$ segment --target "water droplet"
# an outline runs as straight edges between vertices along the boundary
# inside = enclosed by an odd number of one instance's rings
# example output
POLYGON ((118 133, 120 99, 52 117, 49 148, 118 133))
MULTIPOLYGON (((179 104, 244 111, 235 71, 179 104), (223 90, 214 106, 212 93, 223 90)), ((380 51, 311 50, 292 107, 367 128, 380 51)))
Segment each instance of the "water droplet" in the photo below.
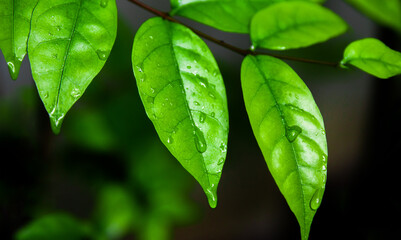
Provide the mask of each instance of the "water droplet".
POLYGON ((205 138, 203 133, 199 128, 195 127, 195 145, 199 153, 203 153, 207 150, 207 146, 205 138))
POLYGON ((324 137, 326 135, 326 131, 323 129, 322 128, 321 132, 324 137))
POLYGON ((200 103, 196 101, 194 101, 194 105, 196 106, 200 106, 200 103))
POLYGON ((327 156, 325 155, 322 156, 322 161, 325 162, 327 161, 327 156))
POLYGON ((322 167, 323 172, 324 171, 328 170, 327 169, 327 168, 324 164, 322 167))
POLYGON ((291 143, 295 141, 299 134, 302 133, 302 129, 298 126, 290 126, 292 127, 287 127, 286 132, 286 138, 287 138, 290 143, 291 141, 291 143))
POLYGON ((316 191, 312 197, 310 203, 310 208, 315 211, 318 209, 321 203, 322 199, 323 191, 324 193, 324 188, 321 188, 317 190, 316 191))
POLYGON ((200 123, 204 123, 206 118, 206 114, 202 112, 201 112, 199 116, 199 121, 200 123))
POLYGON ((211 117, 215 117, 215 112, 213 112, 209 115, 211 115, 211 117))
POLYGON ((154 94, 155 93, 155 89, 154 88, 150 88, 151 93, 154 94))
POLYGON ((209 188, 205 190, 205 192, 207 196, 209 204, 212 208, 215 208, 217 204, 217 197, 216 193, 213 189, 209 188))
POLYGON ((168 136, 167 142, 168 144, 172 144, 174 141, 174 139, 170 136, 169 138, 168 136))
POLYGON ((59 31, 61 30, 61 26, 57 26, 56 28, 58 32, 59 31))
POLYGON ((209 94, 208 94, 211 98, 215 99, 215 95, 213 93, 209 92, 209 94))
POLYGON ((149 37, 152 41, 154 38, 153 36, 149 36, 149 37))
POLYGON ((9 62, 7 63, 10 74, 13 80, 16 80, 18 75, 18 72, 13 62, 9 62))
POLYGON ((221 143, 220 147, 221 151, 226 152, 227 150, 227 145, 225 143, 221 143))
POLYGON ((49 97, 49 93, 48 92, 44 92, 41 94, 43 99, 47 99, 49 97))
POLYGON ((218 162, 218 165, 222 165, 224 163, 225 159, 224 158, 220 158, 218 162))
POLYGON ((144 71, 142 69, 139 65, 137 66, 136 67, 138 71, 138 72, 142 73, 144 71))
POLYGON ((187 67, 187 69, 191 69, 192 68, 189 64, 187 67))
POLYGON ((100 2, 100 6, 104 8, 107 7, 108 4, 108 0, 101 0, 100 2))
POLYGON ((98 50, 97 49, 97 54, 100 60, 104 60, 103 61, 107 59, 107 52, 106 51, 98 50))
POLYGON ((250 48, 251 51, 255 51, 256 47, 253 45, 251 45, 250 48))
POLYGON ((81 96, 81 92, 78 88, 74 88, 71 93, 71 96, 76 99, 80 97, 81 96))

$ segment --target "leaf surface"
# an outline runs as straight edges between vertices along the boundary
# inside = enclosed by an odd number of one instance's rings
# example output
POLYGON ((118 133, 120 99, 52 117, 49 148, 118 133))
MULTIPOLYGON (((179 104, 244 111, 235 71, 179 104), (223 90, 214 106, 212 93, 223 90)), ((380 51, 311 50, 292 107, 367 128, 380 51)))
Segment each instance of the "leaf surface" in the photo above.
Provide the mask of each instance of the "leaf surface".
MULTIPOLYGON (((172 9, 171 14, 185 17, 227 32, 245 33, 249 33, 249 25, 253 15, 260 10, 274 3, 285 1, 295 1, 293 0, 171 0, 172 9)), ((317 2, 321 3, 325 0, 297 0, 301 1, 317 2)))
POLYGON ((366 15, 382 25, 390 27, 399 31, 401 31, 401 0, 345 0, 347 2, 366 15))
POLYGON ((99 0, 95 1, 87 0, 41 0, 36 7, 32 17, 31 33, 28 44, 28 52, 33 76, 41 98, 50 117, 52 128, 55 133, 59 132, 65 115, 75 102, 80 98, 87 87, 104 65, 115 41, 117 28, 117 12, 115 0, 99 0))
POLYGON ((254 134, 270 171, 276 183, 299 222, 301 231, 302 239, 308 239, 311 224, 316 211, 320 205, 325 187, 327 171, 327 146, 323 120, 319 110, 308 88, 295 72, 286 64, 280 60, 267 56, 247 56, 242 64, 241 79, 244 98, 246 108, 254 134))
POLYGON ((227 103, 224 83, 218 67, 213 56, 205 43, 196 35, 186 27, 157 18, 153 18, 144 23, 136 34, 132 54, 133 67, 139 92, 147 114, 153 123, 162 142, 182 165, 200 184, 206 193, 211 207, 215 207, 217 202, 216 193, 226 155, 228 128, 228 116, 227 103))
POLYGON ((344 53, 344 57, 341 63, 343 65, 352 65, 366 72, 379 78, 386 79, 392 77, 396 75, 401 74, 401 53, 397 51, 393 50, 388 47, 378 39, 370 38, 366 38, 361 40, 356 41, 347 46, 344 53))
POLYGON ((284 50, 305 47, 328 40, 341 34, 347 30, 347 24, 337 15, 330 10, 317 4, 306 2, 282 2, 270 6, 258 12, 252 19, 250 33, 252 42, 254 47, 258 47, 275 50, 284 50))
POLYGON ((4 56, 8 66, 9 72, 13 80, 16 80, 19 74, 21 64, 26 54, 27 44, 30 28, 30 22, 33 10, 38 0, 0 0, 0 48, 4 56))

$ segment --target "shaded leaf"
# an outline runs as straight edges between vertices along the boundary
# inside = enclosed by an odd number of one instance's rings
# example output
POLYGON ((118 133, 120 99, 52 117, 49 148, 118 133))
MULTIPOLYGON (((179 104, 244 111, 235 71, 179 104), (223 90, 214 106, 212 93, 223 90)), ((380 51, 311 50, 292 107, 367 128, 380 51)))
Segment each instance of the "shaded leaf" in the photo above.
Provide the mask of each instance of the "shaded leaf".
POLYGON ((372 38, 367 38, 353 42, 346 48, 344 53, 344 57, 341 63, 343 65, 352 65, 366 72, 379 78, 386 79, 396 75, 401 74, 401 53, 397 51, 392 50, 379 40, 372 38))
POLYGON ((16 235, 16 240, 55 240, 53 239, 62 240, 79 240, 83 239, 88 238, 90 234, 90 230, 84 225, 77 220, 70 216, 65 214, 58 213, 44 216, 35 220, 18 231, 16 235))
POLYGON ((286 64, 280 60, 266 56, 246 56, 242 66, 241 80, 246 108, 254 134, 270 171, 286 201, 300 223, 302 239, 308 239, 311 224, 314 216, 321 202, 326 183, 327 151, 327 146, 323 120, 321 115, 308 88, 295 72, 286 64))
MULTIPOLYGON (((172 9, 171 14, 176 15, 183 16, 188 18, 213 27, 228 32, 249 33, 249 26, 252 16, 260 10, 274 3, 285 1, 295 1, 293 0, 216 0, 171 0, 172 9)), ((299 1, 305 1, 322 3, 325 0, 296 0, 299 1)))
POLYGON ((142 219, 140 207, 135 200, 131 195, 129 191, 123 187, 118 185, 107 185, 101 190, 98 198, 98 202, 95 215, 96 222, 98 222, 102 230, 106 235, 108 239, 119 239, 128 233, 133 231, 135 224, 137 224, 141 218, 142 219))
POLYGON ((116 38, 117 24, 117 12, 115 0, 102 1, 78 0, 57 0, 51 1, 43 0, 38 3, 33 14, 30 38, 28 44, 28 52, 32 70, 32 74, 42 100, 50 117, 53 131, 59 133, 64 116, 72 106, 82 95, 89 84, 102 68, 106 61, 116 38))
POLYGON ((366 15, 382 25, 390 27, 396 30, 401 31, 401 0, 384 0, 386 1, 380 0, 345 0, 347 2, 366 15))
POLYGON ((30 22, 33 10, 37 4, 37 0, 2 0, 0 3, 0 47, 6 60, 11 77, 16 80, 19 74, 20 67, 27 51, 27 44, 30 28, 30 22))
POLYGON ((228 128, 228 116, 227 103, 224 83, 218 67, 213 56, 207 46, 202 40, 186 27, 157 18, 153 18, 144 23, 138 31, 135 37, 132 58, 134 71, 139 92, 147 114, 152 121, 161 140, 187 171, 189 171, 200 184, 204 190, 211 206, 215 207, 217 203, 216 193, 226 155, 228 128))
POLYGON ((337 15, 328 9, 316 4, 305 2, 282 2, 270 6, 258 12, 253 18, 251 24, 251 38, 254 48, 259 47, 268 49, 279 50, 291 49, 305 47, 328 40, 341 34, 347 30, 347 24, 337 15))

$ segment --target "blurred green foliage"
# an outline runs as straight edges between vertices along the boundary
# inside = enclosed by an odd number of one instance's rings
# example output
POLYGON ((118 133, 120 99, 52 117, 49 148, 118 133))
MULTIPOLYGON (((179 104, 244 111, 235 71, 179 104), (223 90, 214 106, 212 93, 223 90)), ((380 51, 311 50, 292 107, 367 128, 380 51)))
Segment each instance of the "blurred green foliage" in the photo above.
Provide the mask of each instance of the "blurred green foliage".
MULTIPOLYGON (((32 174, 38 178, 36 187, 22 193, 30 195, 30 204, 25 212, 27 220, 14 236, 16 240, 56 239, 60 240, 87 239, 126 239, 132 237, 145 240, 156 240, 171 239, 173 227, 190 223, 199 218, 199 208, 187 198, 195 182, 190 176, 168 152, 158 139, 146 117, 136 89, 130 63, 130 52, 134 32, 120 19, 117 40, 106 66, 87 91, 84 98, 71 112, 65 121, 65 128, 58 138, 50 133, 45 113, 33 86, 18 89, 11 97, 0 101, 0 124, 1 142, 6 142, 10 138, 29 143, 35 151, 22 161, 30 161, 39 169, 36 173, 32 168, 32 174)), ((0 181, 0 193, 2 204, 13 200, 16 191, 6 187, 7 182, 0 181)))

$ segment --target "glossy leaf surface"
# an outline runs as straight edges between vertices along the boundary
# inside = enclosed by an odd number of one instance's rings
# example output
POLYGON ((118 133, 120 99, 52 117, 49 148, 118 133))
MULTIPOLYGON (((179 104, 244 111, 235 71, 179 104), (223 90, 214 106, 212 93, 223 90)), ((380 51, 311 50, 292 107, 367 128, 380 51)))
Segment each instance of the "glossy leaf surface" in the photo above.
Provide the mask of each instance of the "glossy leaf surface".
MULTIPOLYGON (((249 25, 253 15, 260 10, 274 3, 285 1, 295 1, 293 0, 171 0, 172 14, 186 17, 221 30, 229 32, 245 33, 249 33, 249 25)), ((324 2, 324 0, 297 0, 299 1, 320 2, 324 2)))
POLYGON ((383 25, 390 27, 399 31, 401 31, 401 0, 345 0, 350 4, 377 22, 383 25))
POLYGON ((254 47, 259 47, 268 49, 279 50, 291 49, 305 47, 328 40, 343 33, 347 30, 347 24, 337 15, 330 10, 317 4, 305 2, 282 2, 270 6, 257 13, 253 18, 251 24, 251 39, 254 47))
POLYGON ((343 59, 341 63, 343 65, 352 65, 366 72, 379 78, 386 79, 396 75, 401 74, 401 53, 391 49, 379 40, 372 38, 367 38, 365 39, 359 40, 351 43, 345 50, 343 59))
POLYGON ((27 44, 30 28, 30 22, 33 10, 38 0, 0 0, 0 48, 6 60, 12 79, 16 80, 18 76, 21 64, 27 52, 27 44))
POLYGON ((211 207, 215 207, 217 202, 216 195, 217 188, 226 155, 228 128, 228 114, 225 88, 221 74, 212 54, 205 43, 196 35, 186 27, 157 18, 153 18, 144 23, 138 31, 135 37, 132 56, 134 72, 140 95, 147 114, 152 121, 161 140, 187 171, 191 173, 200 184, 206 193, 211 207))
POLYGON ((115 0, 100 0, 96 1, 86 0, 41 0, 36 7, 32 17, 31 33, 28 44, 28 52, 33 76, 41 98, 50 117, 53 131, 59 133, 64 116, 72 106, 82 95, 86 88, 103 67, 111 50, 116 37, 117 25, 117 12, 115 0))
POLYGON ((286 201, 300 223, 302 239, 308 239, 310 227, 314 216, 322 200, 326 182, 327 154, 327 145, 323 121, 319 110, 308 88, 295 72, 286 64, 280 60, 266 56, 247 56, 243 63, 241 71, 241 81, 246 108, 254 134, 270 171, 286 201))

